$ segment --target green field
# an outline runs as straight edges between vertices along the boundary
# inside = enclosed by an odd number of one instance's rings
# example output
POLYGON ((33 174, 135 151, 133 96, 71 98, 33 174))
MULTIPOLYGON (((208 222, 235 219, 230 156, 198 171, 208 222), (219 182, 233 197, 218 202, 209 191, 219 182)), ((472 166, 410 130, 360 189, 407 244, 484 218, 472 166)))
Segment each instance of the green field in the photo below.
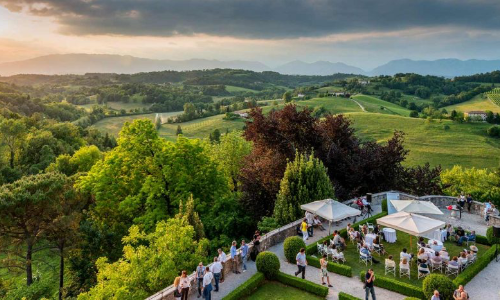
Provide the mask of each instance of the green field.
MULTIPOLYGON (((399 277, 399 266, 400 260, 399 255, 403 248, 407 248, 409 253, 413 253, 416 254, 416 238, 412 237, 412 249, 410 252, 410 235, 397 230, 397 239, 396 243, 382 243, 387 253, 384 257, 376 253, 372 253, 375 260, 380 261, 380 263, 375 263, 371 266, 374 270, 375 274, 378 274, 383 277, 385 272, 384 266, 384 262, 388 255, 393 255, 393 259, 395 260, 397 266, 396 271, 397 277, 396 275, 397 280, 417 286, 421 287, 423 279, 418 279, 417 264, 413 262, 411 265, 410 274, 410 280, 406 277, 402 278, 399 277)), ((356 245, 346 241, 348 244, 346 249, 344 252, 344 256, 346 260, 346 265, 352 267, 352 274, 360 274, 361 271, 366 271, 367 268, 365 264, 359 261, 359 253, 356 248, 356 245)), ((458 246, 454 243, 447 240, 444 244, 448 252, 451 257, 456 256, 464 249, 464 246, 458 246)), ((481 244, 475 244, 478 248, 478 257, 482 256, 489 247, 481 244)), ((388 275, 385 276, 393 278, 394 275, 388 275)))
POLYGON ((250 300, 271 300, 269 299, 278 300, 293 300, 312 299, 310 300, 319 299, 325 299, 323 298, 298 289, 293 287, 287 286, 277 282, 271 281, 266 283, 258 288, 254 293, 245 299, 250 300))
POLYGON ((226 85, 226 91, 231 92, 229 93, 238 92, 246 92, 257 93, 258 91, 246 88, 234 86, 226 85))
POLYGON ((497 113, 500 113, 500 106, 496 105, 489 99, 481 94, 468 101, 461 103, 445 107, 445 108, 449 113, 453 110, 464 112, 475 110, 490 111, 497 113))
POLYGON ((323 87, 316 90, 321 93, 332 92, 339 92, 344 91, 344 88, 340 86, 326 86, 328 87, 323 87))
MULTIPOLYGON (((142 110, 144 108, 148 108, 152 105, 150 104, 145 104, 141 102, 134 103, 134 102, 125 103, 121 102, 109 102, 106 104, 109 109, 119 111, 124 108, 127 112, 131 110, 131 109, 135 109, 137 108, 142 110)), ((79 105, 77 106, 86 109, 87 111, 91 111, 92 109, 96 104, 97 103, 91 103, 83 105, 79 105)))
POLYGON ((449 120, 435 121, 429 124, 426 120, 392 115, 362 113, 352 113, 347 114, 353 121, 353 125, 356 129, 356 134, 365 140, 385 141, 390 138, 395 130, 405 131, 405 146, 410 152, 406 161, 406 165, 416 165, 428 162, 433 166, 441 164, 445 168, 450 168, 454 165, 461 165, 466 167, 489 168, 497 168, 500 161, 500 140, 486 136, 486 129, 491 125, 480 123, 457 124, 449 120), (448 130, 443 129, 445 125, 449 126, 448 130))
POLYGON ((372 96, 362 95, 357 95, 352 97, 357 101, 364 107, 367 112, 386 114, 398 115, 405 116, 409 116, 411 111, 407 109, 396 104, 391 103, 377 98, 372 96))

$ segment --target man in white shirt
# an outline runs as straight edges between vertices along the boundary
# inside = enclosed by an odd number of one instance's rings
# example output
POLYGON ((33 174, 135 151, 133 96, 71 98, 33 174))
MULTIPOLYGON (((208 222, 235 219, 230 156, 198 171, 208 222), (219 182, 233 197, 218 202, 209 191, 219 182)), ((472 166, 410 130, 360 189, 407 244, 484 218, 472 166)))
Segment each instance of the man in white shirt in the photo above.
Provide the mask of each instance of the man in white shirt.
POLYGON ((400 254, 400 259, 402 260, 403 258, 407 258, 408 262, 410 262, 412 258, 412 255, 407 253, 407 249, 405 248, 403 248, 403 250, 400 254))
POLYGON ((220 282, 223 283, 224 281, 224 274, 225 264, 227 257, 225 253, 219 247, 218 251, 219 255, 218 258, 219 261, 222 265, 221 278, 220 282))
POLYGON ((213 291, 218 292, 219 290, 219 282, 223 268, 222 264, 219 262, 218 257, 214 257, 214 263, 211 265, 210 270, 215 280, 215 290, 213 291))
POLYGON ((209 268, 210 267, 206 267, 205 275, 203 277, 203 294, 205 299, 207 300, 211 300, 212 283, 213 275, 209 268))

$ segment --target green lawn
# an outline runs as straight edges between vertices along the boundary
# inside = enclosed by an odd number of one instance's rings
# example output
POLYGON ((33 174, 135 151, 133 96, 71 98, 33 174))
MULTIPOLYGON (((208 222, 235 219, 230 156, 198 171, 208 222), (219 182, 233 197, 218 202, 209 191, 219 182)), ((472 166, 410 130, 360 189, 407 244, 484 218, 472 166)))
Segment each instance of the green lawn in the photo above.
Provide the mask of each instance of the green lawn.
MULTIPOLYGON (((387 252, 387 255, 381 257, 378 253, 373 253, 373 257, 381 263, 371 265, 376 273, 384 277, 385 268, 384 261, 388 256, 392 254, 397 266, 396 271, 396 278, 401 281, 417 286, 421 287, 422 283, 422 279, 418 280, 417 266, 416 263, 412 263, 411 268, 411 279, 399 277, 399 264, 400 260, 399 255, 403 248, 407 248, 409 253, 416 253, 416 244, 417 238, 412 236, 412 251, 410 251, 410 235, 399 231, 397 231, 397 242, 392 244, 385 242, 383 244, 387 252)), ((366 271, 368 267, 363 263, 359 261, 359 255, 355 245, 348 242, 347 249, 343 252, 346 259, 346 265, 352 267, 353 274, 356 276, 362 271, 366 271)), ((467 246, 458 246, 454 243, 446 241, 444 244, 451 257, 456 256, 467 246)), ((478 253, 478 257, 482 256, 489 247, 481 244, 476 244, 479 250, 478 253)), ((394 276, 389 274, 386 276, 394 276)))
POLYGON ((393 135, 394 130, 399 130, 405 132, 405 146, 410 152, 406 161, 406 165, 418 165, 428 162, 433 166, 440 164, 445 168, 449 168, 455 165, 461 165, 466 167, 489 168, 497 168, 500 161, 500 140, 486 136, 486 130, 490 125, 479 123, 459 124, 448 120, 436 121, 429 124, 424 119, 410 118, 392 115, 361 113, 351 113, 347 115, 352 119, 357 135, 364 139, 380 142, 385 141, 393 135), (445 125, 449 126, 448 130, 443 129, 445 125))
MULTIPOLYGON (((322 106, 332 113, 337 114, 355 112, 361 112, 361 108, 355 102, 351 100, 346 98, 334 97, 326 97, 322 98, 315 98, 308 100, 303 100, 294 102, 297 106, 302 107, 308 107, 313 110, 315 107, 322 106)), ((281 109, 284 104, 280 100, 279 105, 271 105, 263 108, 263 113, 268 113, 272 109, 281 109)), ((273 101, 269 101, 270 104, 273 101)))
POLYGON ((357 95, 352 97, 357 101, 364 107, 367 112, 386 114, 406 116, 409 116, 410 110, 407 109, 396 104, 391 103, 372 96, 362 95, 357 95))
POLYGON ((231 92, 229 93, 236 92, 248 92, 257 93, 258 91, 251 89, 240 87, 228 85, 226 85, 226 91, 231 92))
POLYGON ((267 282, 260 287, 250 296, 244 299, 251 300, 293 300, 312 299, 310 300, 319 299, 325 299, 301 290, 297 289, 293 287, 287 286, 277 282, 267 282))
POLYGON ((344 91, 344 88, 341 86, 337 86, 333 85, 335 86, 330 86, 324 87, 317 89, 317 92, 322 93, 331 92, 336 91, 334 92, 339 92, 344 91))
POLYGON ((464 112, 474 110, 479 110, 486 111, 488 110, 496 113, 500 113, 500 106, 496 105, 490 100, 481 94, 468 101, 461 103, 445 107, 445 108, 449 113, 453 110, 464 112))

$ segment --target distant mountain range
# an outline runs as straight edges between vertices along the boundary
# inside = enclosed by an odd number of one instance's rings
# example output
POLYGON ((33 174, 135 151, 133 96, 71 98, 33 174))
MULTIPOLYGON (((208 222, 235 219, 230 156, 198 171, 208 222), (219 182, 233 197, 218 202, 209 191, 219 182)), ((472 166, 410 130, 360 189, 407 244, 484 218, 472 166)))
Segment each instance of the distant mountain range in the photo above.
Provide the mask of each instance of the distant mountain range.
POLYGON ((129 56, 98 54, 54 54, 21 61, 0 63, 0 76, 8 76, 18 74, 42 74, 46 75, 65 74, 108 73, 122 73, 127 74, 169 70, 180 71, 221 68, 242 69, 259 72, 266 71, 275 71, 283 74, 298 75, 329 75, 337 73, 368 75, 393 75, 397 73, 416 73, 424 75, 432 75, 450 77, 489 72, 500 69, 500 60, 475 60, 441 59, 432 61, 403 59, 391 61, 368 72, 362 69, 339 62, 319 61, 312 63, 308 63, 301 61, 293 61, 277 67, 273 69, 260 62, 239 60, 225 61, 201 59, 179 60, 166 60, 148 59, 129 56))

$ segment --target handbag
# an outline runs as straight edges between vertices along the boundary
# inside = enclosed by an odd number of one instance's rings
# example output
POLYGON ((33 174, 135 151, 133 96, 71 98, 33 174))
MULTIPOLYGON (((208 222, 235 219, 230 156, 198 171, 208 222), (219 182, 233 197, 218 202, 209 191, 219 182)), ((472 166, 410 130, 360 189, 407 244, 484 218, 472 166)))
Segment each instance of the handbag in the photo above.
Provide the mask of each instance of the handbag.
POLYGON ((175 297, 178 298, 176 297, 181 297, 181 294, 178 289, 175 289, 174 293, 174 297, 175 297))

